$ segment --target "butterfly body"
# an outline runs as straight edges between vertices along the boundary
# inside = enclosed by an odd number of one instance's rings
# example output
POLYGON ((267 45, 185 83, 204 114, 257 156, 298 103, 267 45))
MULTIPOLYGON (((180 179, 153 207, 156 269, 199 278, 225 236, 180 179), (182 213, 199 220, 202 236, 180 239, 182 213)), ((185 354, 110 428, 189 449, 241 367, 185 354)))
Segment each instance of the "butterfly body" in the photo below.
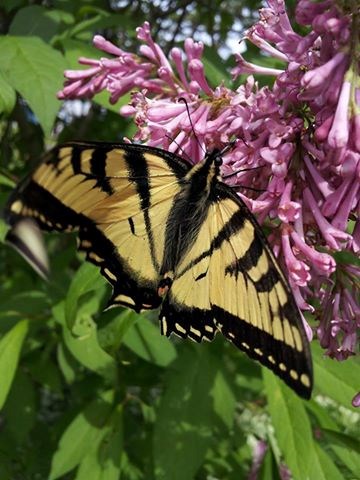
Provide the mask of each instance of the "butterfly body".
POLYGON ((101 272, 113 286, 113 294, 108 305, 123 305, 138 311, 160 307, 161 332, 168 336, 172 333, 198 341, 212 340, 218 331, 251 357, 270 368, 300 395, 309 398, 312 387, 312 368, 310 352, 300 315, 287 282, 255 218, 233 190, 222 182, 220 176, 221 154, 217 151, 208 154, 203 161, 193 166, 172 153, 151 147, 129 144, 106 144, 91 142, 67 144, 53 149, 30 177, 21 183, 8 202, 6 216, 9 223, 14 226, 21 217, 33 217, 43 230, 79 230, 80 249, 86 253, 86 258, 100 267, 101 272))

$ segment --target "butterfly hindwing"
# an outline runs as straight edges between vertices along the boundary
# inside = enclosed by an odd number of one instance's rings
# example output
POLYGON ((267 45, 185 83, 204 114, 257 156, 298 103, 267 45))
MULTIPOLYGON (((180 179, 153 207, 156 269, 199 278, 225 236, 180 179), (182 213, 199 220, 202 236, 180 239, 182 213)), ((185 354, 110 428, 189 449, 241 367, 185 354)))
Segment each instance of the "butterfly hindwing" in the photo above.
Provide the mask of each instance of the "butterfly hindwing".
POLYGON ((216 199, 210 199, 207 207, 208 215, 196 239, 176 269, 170 292, 163 305, 160 318, 163 331, 168 335, 171 331, 183 337, 187 336, 197 341, 212 339, 216 330, 220 330, 224 336, 247 354, 272 370, 297 392, 306 398, 310 396, 312 385, 311 359, 308 344, 300 315, 286 280, 274 257, 268 244, 257 222, 242 201, 225 185, 219 182, 216 187, 216 199))
POLYGON ((46 155, 45 160, 32 175, 21 184, 10 199, 7 209, 8 222, 12 224, 20 217, 27 216, 35 218, 43 229, 62 231, 79 230, 80 249, 86 252, 87 259, 100 267, 102 273, 115 288, 110 303, 129 306, 137 310, 157 307, 161 300, 157 293, 159 270, 162 260, 166 221, 174 198, 180 189, 179 183, 190 167, 180 159, 175 160, 165 151, 129 144, 72 143, 55 148, 46 155))

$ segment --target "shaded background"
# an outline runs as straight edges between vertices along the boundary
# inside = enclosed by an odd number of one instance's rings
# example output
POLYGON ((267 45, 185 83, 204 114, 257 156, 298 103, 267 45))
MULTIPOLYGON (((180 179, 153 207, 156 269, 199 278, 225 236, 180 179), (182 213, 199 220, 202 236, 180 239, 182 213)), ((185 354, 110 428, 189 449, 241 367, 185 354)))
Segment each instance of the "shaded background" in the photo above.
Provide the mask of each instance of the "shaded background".
MULTIPOLYGON (((359 479, 360 459, 358 441, 359 415, 351 405, 351 400, 359 386, 360 366, 356 358, 340 363, 324 358, 316 340, 312 344, 315 369, 315 389, 312 401, 302 401, 270 372, 250 360, 219 336, 210 344, 196 345, 189 341, 161 338, 156 312, 141 316, 121 308, 102 313, 109 294, 109 288, 94 266, 82 263, 82 255, 77 254, 75 237, 51 235, 47 237, 52 273, 49 283, 42 281, 19 256, 3 243, 7 227, 0 219, 0 476, 1 480, 59 479, 132 480, 273 479, 284 478, 290 468, 294 479, 359 479), (254 464, 253 455, 260 453, 259 461, 254 464)), ((31 2, 7 0, 0 5, 0 209, 4 204, 13 184, 37 163, 42 152, 58 142, 75 139, 117 141, 134 133, 134 126, 118 114, 119 107, 129 101, 127 96, 111 107, 106 94, 97 95, 93 102, 58 102, 55 94, 62 86, 64 69, 77 67, 78 56, 100 57, 101 53, 90 46, 93 35, 99 33, 126 50, 137 51, 135 28, 147 19, 151 24, 154 38, 167 51, 190 35, 206 43, 205 62, 209 80, 216 86, 222 79, 231 86, 229 70, 234 63, 230 52, 243 50, 245 46, 237 44, 242 32, 255 21, 260 1, 183 1, 133 2, 76 1, 31 2)), ((245 55, 248 60, 268 66, 278 66, 249 45, 245 55)), ((291 11, 295 2, 286 2, 291 11)))

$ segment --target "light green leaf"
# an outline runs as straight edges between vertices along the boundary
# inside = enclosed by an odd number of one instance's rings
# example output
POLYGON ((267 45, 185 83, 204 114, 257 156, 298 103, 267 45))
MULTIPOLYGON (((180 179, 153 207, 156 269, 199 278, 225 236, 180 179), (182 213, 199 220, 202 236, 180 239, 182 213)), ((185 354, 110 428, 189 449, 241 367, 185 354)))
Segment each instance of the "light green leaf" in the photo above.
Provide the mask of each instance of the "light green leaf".
POLYGON ((54 480, 60 477, 74 468, 85 458, 92 446, 98 445, 106 432, 105 425, 111 413, 111 403, 113 400, 113 392, 108 392, 101 397, 97 399, 87 406, 84 411, 77 415, 67 428, 61 437, 59 444, 52 461, 51 470, 49 480, 54 480))
POLYGON ((171 342, 160 334, 159 328, 155 327, 153 323, 143 314, 134 325, 127 330, 123 338, 123 343, 135 353, 142 358, 157 365, 165 367, 169 365, 176 357, 176 352, 175 348, 171 342))
POLYGON ((15 325, 10 331, 6 333, 0 341, 0 408, 2 408, 5 402, 15 375, 19 359, 22 346, 28 330, 28 320, 22 320, 15 325))
POLYGON ((355 411, 355 407, 352 407, 351 402, 359 388, 360 368, 360 363, 354 358, 349 358, 345 361, 339 362, 324 356, 324 352, 317 342, 312 342, 312 352, 314 364, 314 371, 315 385, 320 392, 328 396, 346 407, 355 411))
POLYGON ((203 462, 206 452, 212 441, 212 429, 214 416, 212 392, 214 387, 215 377, 217 370, 217 359, 210 354, 210 349, 203 345, 191 348, 189 345, 185 345, 177 359, 167 373, 165 381, 166 389, 158 408, 157 420, 154 427, 154 447, 155 479, 160 480, 186 480, 194 478, 196 472, 203 462))
POLYGON ((329 455, 316 443, 314 443, 314 457, 316 457, 320 466, 322 474, 322 477, 308 477, 311 478, 322 478, 325 480, 344 480, 344 477, 339 470, 329 455))
POLYGON ((100 441, 96 445, 92 445, 88 454, 82 461, 79 467, 75 480, 87 480, 91 477, 91 480, 119 480, 121 471, 121 465, 123 441, 122 409, 120 405, 115 413, 111 421, 107 427, 103 429, 104 434, 100 441))
POLYGON ((102 319, 106 325, 98 330, 98 337, 101 347, 110 353, 114 353, 117 352, 128 329, 132 327, 138 319, 138 314, 130 309, 125 309, 116 308, 105 311, 102 315, 102 319))
POLYGON ((275 429, 275 435, 280 449, 284 456, 286 464, 290 469, 294 478, 299 479, 310 479, 325 480, 319 460, 314 454, 315 444, 313 439, 310 421, 304 407, 304 401, 302 400, 268 369, 263 368, 263 375, 266 393, 268 400, 268 407, 272 422, 275 429))
POLYGON ((99 268, 89 263, 83 263, 73 278, 69 288, 65 303, 65 316, 67 325, 70 330, 72 330, 74 326, 78 312, 79 304, 82 298, 86 293, 96 291, 92 294, 91 299, 95 299, 94 309, 91 308, 92 312, 86 309, 86 314, 88 315, 97 311, 99 307, 99 302, 96 302, 96 296, 97 298, 102 294, 106 282, 99 272, 99 268))
POLYGON ((70 384, 74 382, 76 378, 76 368, 75 361, 63 343, 59 343, 57 350, 57 358, 58 364, 67 384, 70 384))
POLYGON ((76 331, 73 333, 70 331, 65 323, 64 312, 64 304, 62 303, 53 308, 54 316, 63 328, 63 337, 66 346, 72 355, 83 365, 87 368, 112 381, 116 379, 117 366, 114 359, 100 347, 97 337, 97 328, 91 317, 82 316, 81 321, 76 324, 76 331))
POLYGON ((214 387, 212 393, 214 400, 214 410, 216 414, 220 417, 229 430, 233 427, 235 409, 236 405, 236 399, 226 378, 220 369, 216 374, 214 387))
POLYGON ((18 91, 27 102, 36 116, 46 134, 50 133, 52 127, 59 108, 60 104, 56 97, 56 93, 62 87, 63 72, 67 66, 63 56, 40 39, 36 37, 20 37, 7 35, 0 37, 0 70, 14 89, 18 91))
MULTIPOLYGON (((14 188, 16 184, 13 180, 6 176, 0 173, 0 185, 3 185, 7 187, 14 188)), ((0 97, 2 94, 1 89, 0 91, 0 97)), ((0 78, 2 75, 0 71, 0 73, 0 78)), ((2 88, 0 85, 0 89, 2 88)), ((15 93, 14 94, 15 96, 15 93)))
MULTIPOLYGON (((11 113, 15 105, 16 99, 16 92, 9 83, 4 75, 0 69, 0 113, 4 112, 8 114, 11 113)), ((2 175, 1 176, 4 182, 6 180, 11 181, 2 175)))

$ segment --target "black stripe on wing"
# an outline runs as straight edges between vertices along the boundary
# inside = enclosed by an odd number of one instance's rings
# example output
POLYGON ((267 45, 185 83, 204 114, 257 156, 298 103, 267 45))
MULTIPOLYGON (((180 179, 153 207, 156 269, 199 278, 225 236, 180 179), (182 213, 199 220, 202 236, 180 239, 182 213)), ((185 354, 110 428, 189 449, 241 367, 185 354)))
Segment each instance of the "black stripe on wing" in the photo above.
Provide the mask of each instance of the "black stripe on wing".
POLYGON ((309 366, 308 358, 301 352, 276 339, 270 334, 214 305, 212 309, 216 320, 216 322, 222 333, 235 345, 249 356, 270 369, 283 380, 302 397, 309 399, 311 394, 313 379, 312 374, 312 370, 309 366))
POLYGON ((15 225, 24 215, 18 215, 11 211, 11 206, 16 202, 22 202, 22 198, 26 199, 25 208, 29 211, 29 215, 35 219, 43 230, 79 230, 80 244, 79 249, 85 252, 87 260, 100 267, 101 273, 113 285, 113 294, 108 306, 115 304, 127 306, 139 311, 147 305, 149 309, 157 308, 161 304, 161 299, 157 293, 157 286, 136 274, 117 253, 114 244, 110 241, 104 235, 89 218, 76 212, 64 205, 54 196, 35 182, 29 180, 21 188, 21 193, 16 191, 10 198, 6 211, 6 221, 11 225, 15 225))
POLYGON ((171 291, 169 292, 162 305, 159 317, 162 335, 166 335, 168 337, 173 333, 174 333, 182 338, 189 338, 199 343, 203 340, 212 341, 217 331, 217 329, 214 323, 212 312, 195 307, 190 308, 183 305, 177 305, 171 297, 171 291))

